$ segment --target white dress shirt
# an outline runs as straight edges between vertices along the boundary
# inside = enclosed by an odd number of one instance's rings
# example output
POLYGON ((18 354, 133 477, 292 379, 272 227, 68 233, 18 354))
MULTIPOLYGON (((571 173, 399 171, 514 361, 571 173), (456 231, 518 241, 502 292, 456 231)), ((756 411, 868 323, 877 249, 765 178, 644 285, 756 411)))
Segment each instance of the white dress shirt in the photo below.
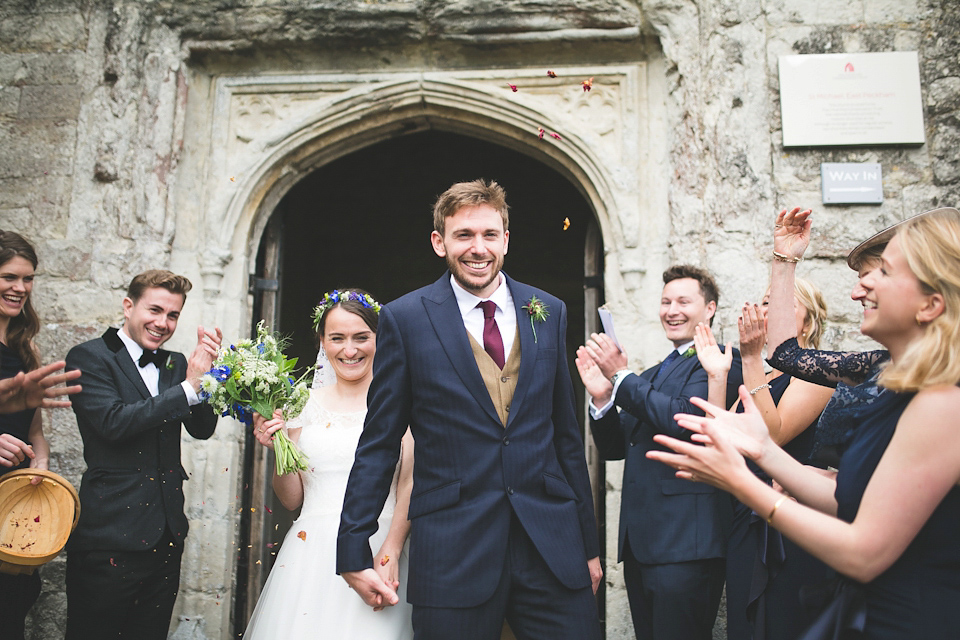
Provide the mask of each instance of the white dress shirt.
POLYGON ((457 283, 456 279, 451 274, 451 282, 453 289, 465 327, 470 335, 482 346, 484 345, 483 334, 484 321, 483 310, 476 305, 485 300, 493 301, 496 306, 494 317, 500 332, 504 350, 504 359, 509 358, 516 335, 517 327, 517 319, 513 299, 502 273, 498 274, 499 286, 488 299, 481 298, 467 291, 457 283))
MULTIPOLYGON (((138 361, 145 350, 137 343, 122 328, 118 331, 118 335, 125 346, 149 392, 155 397, 159 394, 159 380, 160 372, 155 363, 151 362, 141 368, 138 361)), ((201 402, 192 384, 185 380, 181 384, 187 399, 188 405, 193 406, 201 402)))

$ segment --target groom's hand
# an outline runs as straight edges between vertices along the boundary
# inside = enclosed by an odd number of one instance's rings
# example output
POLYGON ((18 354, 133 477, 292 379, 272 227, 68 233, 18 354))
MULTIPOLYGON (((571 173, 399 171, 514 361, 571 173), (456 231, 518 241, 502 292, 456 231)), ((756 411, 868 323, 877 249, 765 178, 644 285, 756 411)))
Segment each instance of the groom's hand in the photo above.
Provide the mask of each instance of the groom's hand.
POLYGON ((345 572, 341 574, 350 587, 354 589, 366 604, 378 610, 386 606, 392 606, 398 603, 399 599, 395 591, 384 582, 372 567, 361 571, 345 572))
POLYGON ((590 573, 592 584, 593 593, 596 594, 603 576, 603 572, 601 562, 599 556, 598 556, 588 560, 588 569, 590 573))
POLYGON ((196 391, 200 390, 202 376, 211 368, 213 362, 216 358, 222 341, 222 330, 216 326, 212 332, 198 325, 197 333, 198 339, 196 347, 188 359, 187 366, 186 380, 190 382, 196 391))

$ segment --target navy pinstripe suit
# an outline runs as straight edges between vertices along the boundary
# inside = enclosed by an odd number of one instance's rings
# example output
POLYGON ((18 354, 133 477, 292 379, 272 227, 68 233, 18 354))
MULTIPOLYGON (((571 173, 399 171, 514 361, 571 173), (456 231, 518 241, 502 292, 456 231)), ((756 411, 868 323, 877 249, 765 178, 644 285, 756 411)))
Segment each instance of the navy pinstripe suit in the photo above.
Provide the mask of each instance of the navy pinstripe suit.
POLYGON ((345 497, 338 543, 338 574, 372 567, 368 537, 377 529, 376 519, 386 498, 405 429, 409 424, 416 443, 414 485, 409 510, 411 524, 408 599, 415 606, 461 608, 476 607, 491 598, 503 573, 512 518, 518 521, 555 577, 568 589, 590 588, 587 560, 600 554, 582 440, 577 422, 565 351, 566 307, 558 298, 507 278, 518 318, 518 337, 522 350, 519 376, 506 428, 502 426, 476 364, 447 272, 435 283, 391 302, 381 311, 373 382, 368 397, 368 413, 345 497), (520 308, 535 295, 546 303, 551 315, 536 326, 536 341, 527 312, 520 308))

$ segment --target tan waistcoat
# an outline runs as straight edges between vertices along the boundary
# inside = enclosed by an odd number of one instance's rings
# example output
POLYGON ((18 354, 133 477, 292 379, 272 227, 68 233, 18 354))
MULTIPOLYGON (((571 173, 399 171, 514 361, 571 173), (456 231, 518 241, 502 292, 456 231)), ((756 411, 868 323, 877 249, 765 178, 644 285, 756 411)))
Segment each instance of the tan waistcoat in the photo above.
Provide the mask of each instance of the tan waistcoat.
POLYGON ((521 352, 519 336, 515 337, 511 351, 502 371, 497 365, 483 347, 468 333, 470 344, 486 387, 503 426, 506 426, 509 415, 510 406, 516 388, 521 358, 521 352))

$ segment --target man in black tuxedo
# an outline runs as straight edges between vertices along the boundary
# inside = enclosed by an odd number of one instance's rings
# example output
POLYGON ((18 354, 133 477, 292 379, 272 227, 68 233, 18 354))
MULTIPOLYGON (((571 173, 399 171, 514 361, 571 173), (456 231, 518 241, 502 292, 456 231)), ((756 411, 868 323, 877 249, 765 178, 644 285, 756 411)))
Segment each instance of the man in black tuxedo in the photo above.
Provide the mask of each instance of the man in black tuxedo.
POLYGON ((369 542, 389 489, 407 425, 417 442, 414 483, 408 511, 411 529, 407 596, 413 607, 413 626, 416 640, 498 640, 505 617, 520 640, 599 640, 601 634, 594 595, 602 575, 593 503, 565 353, 566 307, 558 298, 507 277, 501 270, 509 239, 507 207, 503 190, 497 184, 478 181, 455 184, 437 199, 434 209, 433 249, 450 268, 437 282, 393 301, 381 310, 368 412, 345 496, 337 549, 337 570, 370 605, 396 604, 397 596, 374 572, 369 542))
MULTIPOLYGON (((690 440, 690 433, 675 423, 675 413, 702 413, 688 400, 692 397, 708 398, 708 378, 693 349, 696 324, 712 324, 719 295, 712 276, 703 269, 684 265, 670 267, 663 275, 664 285, 660 305, 660 321, 674 349, 663 362, 637 375, 627 369, 627 357, 606 334, 595 334, 577 353, 577 366, 591 400, 591 429, 599 451, 606 460, 625 459, 619 531, 619 558, 624 564, 624 575, 637 639, 647 640, 710 640, 723 586, 726 548, 732 515, 732 497, 708 485, 676 478, 673 469, 644 456, 651 449, 665 450, 652 439, 659 433, 690 440)), ((734 402, 743 377, 739 354, 735 349, 726 387, 726 407, 734 402)))
POLYGON ((106 638, 137 640, 165 640, 179 584, 180 562, 187 530, 182 483, 188 477, 180 462, 181 424, 194 438, 210 438, 218 420, 212 409, 198 399, 200 378, 214 362, 222 337, 219 329, 211 332, 198 327, 198 344, 189 358, 159 348, 173 335, 191 283, 187 278, 162 270, 149 270, 133 278, 123 302, 125 322, 120 330, 111 327, 100 337, 72 348, 67 356, 67 369, 81 369, 82 390, 73 400, 87 466, 80 487, 81 517, 68 545, 66 585, 68 600, 67 640, 106 638))

